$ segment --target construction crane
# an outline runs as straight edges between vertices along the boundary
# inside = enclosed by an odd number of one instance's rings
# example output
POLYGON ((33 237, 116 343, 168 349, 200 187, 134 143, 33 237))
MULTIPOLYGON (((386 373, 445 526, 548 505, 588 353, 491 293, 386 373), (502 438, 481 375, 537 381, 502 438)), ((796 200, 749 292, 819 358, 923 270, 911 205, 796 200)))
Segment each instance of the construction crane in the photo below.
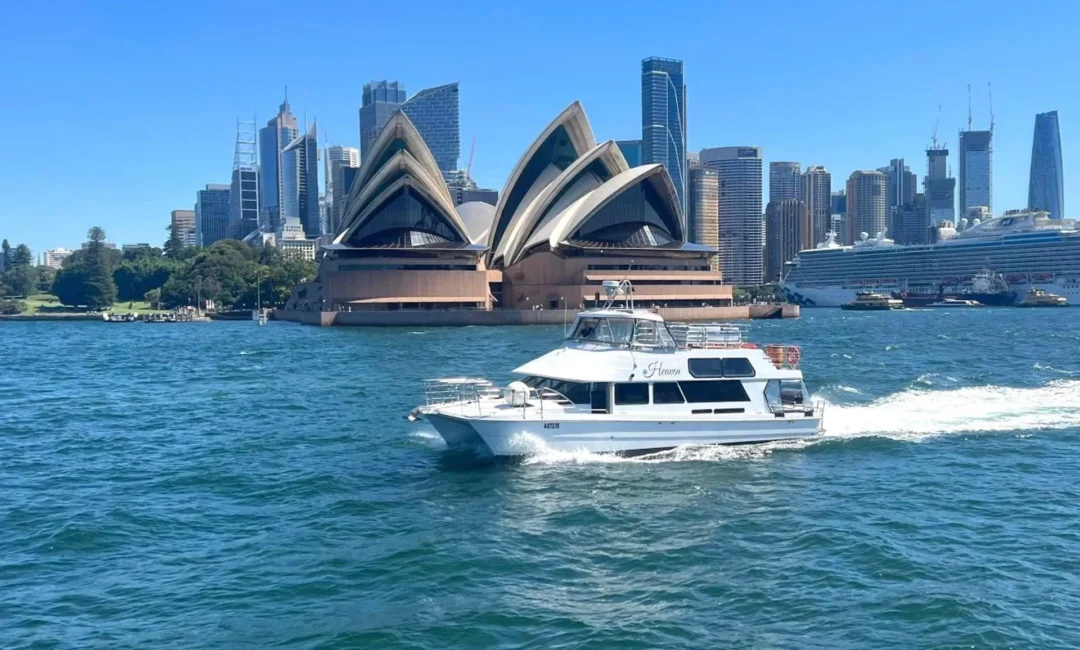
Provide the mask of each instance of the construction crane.
POLYGON ((988 82, 988 98, 989 102, 990 122, 990 131, 992 135, 994 128, 994 114, 992 102, 992 91, 990 82, 988 82))
POLYGON ((472 179, 471 172, 475 151, 476 142, 476 138, 477 137, 473 136, 472 141, 468 163, 466 172, 469 179, 472 179))
POLYGON ((938 142, 937 135, 940 121, 941 107, 940 103, 938 106, 937 117, 935 121, 935 124, 932 135, 932 149, 938 149, 938 142))
POLYGON ((971 87, 970 82, 967 86, 968 96, 968 110, 967 131, 971 132, 972 124, 972 120, 971 97, 971 87))

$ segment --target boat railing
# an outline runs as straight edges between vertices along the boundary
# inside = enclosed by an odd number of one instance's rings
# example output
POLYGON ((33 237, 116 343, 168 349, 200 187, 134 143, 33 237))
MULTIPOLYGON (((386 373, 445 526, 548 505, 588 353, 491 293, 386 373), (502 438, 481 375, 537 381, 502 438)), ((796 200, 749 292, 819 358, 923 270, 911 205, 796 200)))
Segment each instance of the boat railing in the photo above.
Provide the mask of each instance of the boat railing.
POLYGON ((746 338, 747 325, 724 323, 702 323, 668 322, 668 329, 678 349, 696 349, 737 348, 747 345, 746 338))
POLYGON ((428 407, 459 404, 463 412, 468 407, 475 406, 478 414, 481 410, 481 400, 490 399, 497 399, 502 396, 502 392, 488 380, 480 378, 457 377, 424 380, 424 387, 425 402, 428 407))

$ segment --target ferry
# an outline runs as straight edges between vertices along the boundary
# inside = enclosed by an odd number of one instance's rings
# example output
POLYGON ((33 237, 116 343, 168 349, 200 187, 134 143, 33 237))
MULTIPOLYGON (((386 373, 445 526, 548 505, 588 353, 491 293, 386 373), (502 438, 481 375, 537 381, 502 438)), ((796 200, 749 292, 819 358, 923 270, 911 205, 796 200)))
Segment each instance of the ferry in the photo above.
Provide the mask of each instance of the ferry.
POLYGON ((461 377, 429 380, 425 386, 426 404, 411 411, 408 419, 428 421, 453 450, 470 449, 482 457, 522 457, 536 450, 537 442, 552 450, 624 455, 642 455, 686 445, 746 444, 813 437, 822 434, 824 402, 811 400, 800 369, 801 351, 795 346, 778 345, 761 347, 746 341, 742 328, 734 325, 695 325, 667 322, 654 311, 633 308, 631 283, 604 282, 609 301, 603 308, 578 313, 562 346, 513 370, 519 378, 501 390, 487 380, 461 377), (613 304, 617 296, 625 296, 626 307, 618 308, 613 304))
POLYGON ((851 245, 838 245, 832 232, 818 248, 800 251, 786 267, 780 286, 789 301, 804 307, 838 307, 854 300, 859 290, 896 295, 913 304, 921 300, 923 305, 948 297, 976 300, 985 304, 1017 304, 1032 289, 1054 292, 1073 302, 1080 301, 1080 232, 1072 219, 1052 219, 1043 211, 1014 211, 982 222, 975 220, 971 226, 959 231, 945 223, 939 230, 940 242, 932 244, 899 245, 881 234, 873 238, 866 236, 851 245), (975 284, 988 273, 994 277, 990 291, 983 291, 975 284))
POLYGON ((1065 297, 1051 293, 1038 289, 1032 289, 1025 298, 1018 306, 1023 307, 1063 307, 1068 306, 1068 302, 1065 297))
POLYGON ((884 294, 862 291, 856 294, 856 299, 852 302, 843 304, 841 308, 846 310, 869 311, 901 310, 905 308, 903 301, 884 294))
POLYGON ((927 307, 932 308, 963 308, 984 307, 982 303, 975 300, 951 298, 943 298, 942 300, 928 304, 927 307))

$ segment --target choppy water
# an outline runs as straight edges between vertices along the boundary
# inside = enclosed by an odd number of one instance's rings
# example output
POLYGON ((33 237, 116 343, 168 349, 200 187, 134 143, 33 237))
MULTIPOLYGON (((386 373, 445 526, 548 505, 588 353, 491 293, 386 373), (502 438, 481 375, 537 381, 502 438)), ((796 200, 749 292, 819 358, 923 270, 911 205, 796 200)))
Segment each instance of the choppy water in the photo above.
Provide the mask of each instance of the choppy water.
POLYGON ((807 309, 803 320, 754 323, 754 340, 803 344, 808 386, 830 402, 822 441, 714 449, 682 449, 639 461, 543 451, 518 467, 467 468, 448 459, 432 430, 401 418, 418 400, 422 377, 476 373, 506 380, 508 369, 554 346, 561 328, 323 329, 285 324, 223 323, 146 326, 87 323, 0 323, 0 647, 575 648, 658 648, 1075 647, 1080 645, 1080 337, 1075 310, 991 310, 880 314, 807 309))

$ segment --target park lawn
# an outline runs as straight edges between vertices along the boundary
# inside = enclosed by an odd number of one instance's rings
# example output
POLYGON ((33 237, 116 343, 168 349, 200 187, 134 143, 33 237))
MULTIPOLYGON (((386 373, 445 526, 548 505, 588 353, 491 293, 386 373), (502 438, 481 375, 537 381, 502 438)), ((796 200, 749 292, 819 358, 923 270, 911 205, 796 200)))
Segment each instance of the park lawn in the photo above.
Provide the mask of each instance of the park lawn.
MULTIPOLYGON (((85 312, 85 308, 72 308, 61 304, 55 295, 47 294, 35 294, 23 299, 17 299, 25 305, 22 313, 26 314, 47 313, 78 313, 85 312)), ((131 312, 139 314, 148 313, 163 313, 168 310, 151 310, 149 303, 145 301, 136 301, 132 303, 126 302, 118 302, 106 311, 114 313, 127 313, 131 312)))

